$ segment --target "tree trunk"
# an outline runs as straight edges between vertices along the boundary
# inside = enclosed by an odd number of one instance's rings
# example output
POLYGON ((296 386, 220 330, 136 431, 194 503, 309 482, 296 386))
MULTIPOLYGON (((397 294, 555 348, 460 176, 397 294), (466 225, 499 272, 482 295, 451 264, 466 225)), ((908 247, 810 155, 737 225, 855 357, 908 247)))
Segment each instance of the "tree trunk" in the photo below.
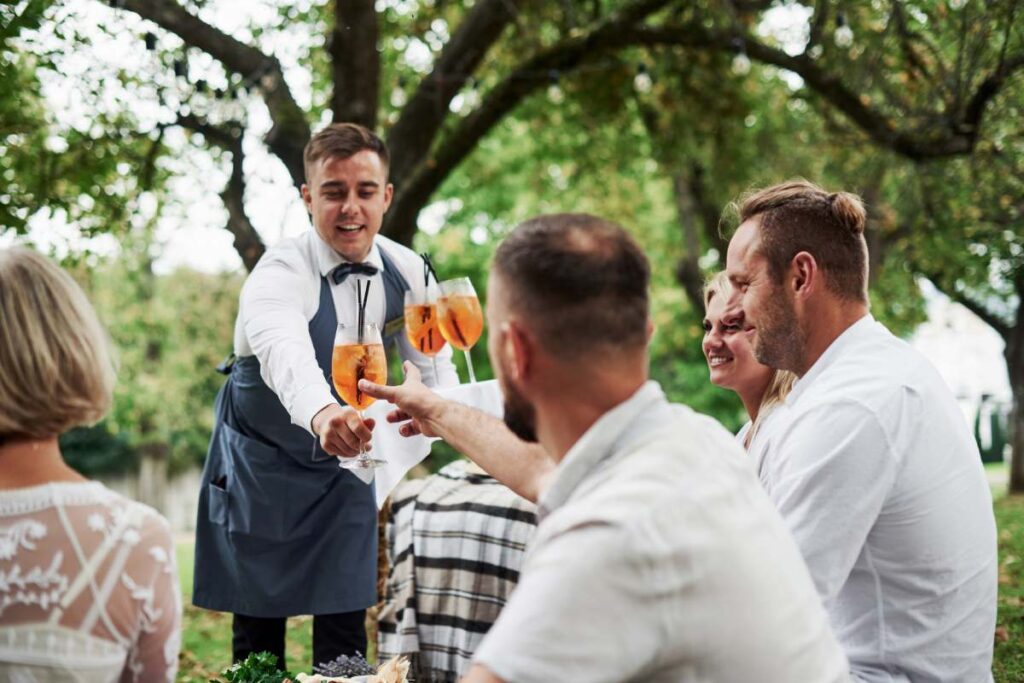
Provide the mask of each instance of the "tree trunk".
POLYGON ((704 278, 699 265, 700 243, 694 200, 690 192, 690 180, 684 173, 678 172, 673 175, 672 181, 678 219, 683 233, 685 250, 676 267, 675 274, 677 280, 686 294, 694 311, 699 315, 704 313, 703 292, 704 278))
POLYGON ((335 25, 329 41, 333 77, 332 112, 334 122, 351 122, 360 124, 372 130, 376 128, 380 87, 380 53, 378 49, 379 25, 374 0, 335 0, 335 25))

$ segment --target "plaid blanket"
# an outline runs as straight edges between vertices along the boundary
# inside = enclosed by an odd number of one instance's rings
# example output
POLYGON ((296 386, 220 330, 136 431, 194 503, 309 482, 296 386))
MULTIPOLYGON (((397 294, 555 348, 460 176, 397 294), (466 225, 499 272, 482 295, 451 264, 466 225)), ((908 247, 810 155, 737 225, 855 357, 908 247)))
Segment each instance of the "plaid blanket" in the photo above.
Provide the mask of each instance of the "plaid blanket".
POLYGON ((533 505, 466 461, 456 461, 428 478, 403 482, 392 495, 392 515, 387 532, 391 567, 379 616, 378 655, 382 661, 398 654, 411 657, 416 683, 453 683, 467 671, 474 651, 497 616, 517 582, 526 543, 532 535, 536 522, 533 505))

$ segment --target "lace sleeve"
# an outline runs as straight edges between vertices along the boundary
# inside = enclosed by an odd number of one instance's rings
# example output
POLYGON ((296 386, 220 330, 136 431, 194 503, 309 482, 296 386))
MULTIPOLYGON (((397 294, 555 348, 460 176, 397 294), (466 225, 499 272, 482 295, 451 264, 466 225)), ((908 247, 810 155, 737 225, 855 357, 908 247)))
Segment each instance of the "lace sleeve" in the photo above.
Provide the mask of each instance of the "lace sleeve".
POLYGON ((121 679, 122 683, 146 683, 160 681, 173 683, 177 670, 180 645, 181 612, 182 608, 176 565, 174 544, 167 522, 156 513, 147 515, 139 531, 139 540, 126 568, 121 577, 122 589, 128 592, 138 611, 136 634, 121 679))

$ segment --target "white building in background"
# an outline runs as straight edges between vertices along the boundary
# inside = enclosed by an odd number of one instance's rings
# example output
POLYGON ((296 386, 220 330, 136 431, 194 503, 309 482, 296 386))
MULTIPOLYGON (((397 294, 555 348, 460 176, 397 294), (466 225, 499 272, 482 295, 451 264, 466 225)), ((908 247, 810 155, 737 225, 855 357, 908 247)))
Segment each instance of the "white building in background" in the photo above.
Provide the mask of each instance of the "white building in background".
POLYGON ((1004 355, 1004 342, 996 332, 965 307, 952 301, 927 281, 921 281, 921 288, 925 298, 928 318, 913 334, 909 342, 933 363, 954 393, 972 430, 981 409, 980 435, 983 445, 991 439, 991 413, 996 412, 1004 415, 1008 413, 1012 397, 1004 355))

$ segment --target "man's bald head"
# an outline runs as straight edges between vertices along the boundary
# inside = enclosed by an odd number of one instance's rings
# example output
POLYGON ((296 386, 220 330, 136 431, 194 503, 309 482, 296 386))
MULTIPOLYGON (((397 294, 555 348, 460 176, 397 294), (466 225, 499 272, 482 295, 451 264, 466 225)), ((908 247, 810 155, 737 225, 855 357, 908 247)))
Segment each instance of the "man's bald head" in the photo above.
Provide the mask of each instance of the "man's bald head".
POLYGON ((650 271, 647 259, 633 238, 618 224, 586 214, 553 214, 536 217, 521 224, 499 245, 494 262, 494 275, 501 279, 509 312, 520 316, 547 353, 563 359, 601 350, 634 350, 646 348, 649 311, 648 290, 650 271))

